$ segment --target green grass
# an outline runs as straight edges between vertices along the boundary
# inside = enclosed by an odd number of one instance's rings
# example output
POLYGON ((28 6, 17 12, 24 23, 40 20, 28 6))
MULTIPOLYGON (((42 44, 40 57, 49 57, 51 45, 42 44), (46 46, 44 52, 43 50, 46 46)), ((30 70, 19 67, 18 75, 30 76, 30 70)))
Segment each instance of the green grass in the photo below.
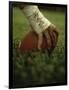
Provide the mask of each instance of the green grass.
POLYGON ((13 67, 14 71, 13 69, 14 74, 13 72, 14 80, 14 87, 24 87, 32 85, 37 85, 35 84, 39 85, 41 84, 56 83, 65 82, 65 56, 64 52, 65 46, 64 47, 65 43, 65 12, 53 11, 42 10, 41 8, 41 10, 45 17, 46 17, 53 23, 57 26, 59 34, 59 38, 58 41, 57 46, 54 51, 51 57, 48 57, 47 52, 46 50, 45 53, 40 51, 36 52, 28 52, 26 53, 18 51, 16 48, 18 44, 18 40, 20 40, 20 39, 25 37, 26 35, 31 29, 28 21, 22 12, 17 8, 13 8, 13 42, 14 40, 13 47, 14 45, 13 50, 13 67))

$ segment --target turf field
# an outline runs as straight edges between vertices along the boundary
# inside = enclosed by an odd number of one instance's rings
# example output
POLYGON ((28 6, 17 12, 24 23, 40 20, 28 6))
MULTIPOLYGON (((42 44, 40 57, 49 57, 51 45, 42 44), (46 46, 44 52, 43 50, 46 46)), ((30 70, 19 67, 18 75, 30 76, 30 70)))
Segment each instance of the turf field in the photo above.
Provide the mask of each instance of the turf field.
POLYGON ((17 50, 16 49, 18 45, 19 40, 24 37, 25 37, 27 33, 31 30, 31 28, 28 21, 22 12, 22 11, 17 8, 13 8, 13 73, 14 87, 24 87, 32 85, 32 86, 37 85, 47 84, 54 83, 58 83, 65 82, 65 13, 64 11, 60 12, 61 11, 55 11, 45 10, 41 9, 41 10, 45 17, 46 17, 53 23, 57 26, 59 34, 59 38, 58 41, 57 46, 54 50, 50 58, 49 56, 48 58, 47 51, 43 52, 40 51, 36 52, 32 52, 32 51, 27 53, 21 52, 20 52, 17 50))

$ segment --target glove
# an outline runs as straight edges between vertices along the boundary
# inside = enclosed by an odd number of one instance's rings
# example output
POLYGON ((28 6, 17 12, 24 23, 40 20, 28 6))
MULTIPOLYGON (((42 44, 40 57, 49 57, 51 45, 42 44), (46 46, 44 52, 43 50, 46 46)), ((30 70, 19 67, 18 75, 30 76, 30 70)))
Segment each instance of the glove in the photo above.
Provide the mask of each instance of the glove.
POLYGON ((58 33, 57 28, 53 25, 49 26, 51 27, 47 27, 49 28, 45 30, 44 34, 46 39, 45 38, 46 41, 48 53, 50 55, 56 46, 57 45, 58 37, 58 33))

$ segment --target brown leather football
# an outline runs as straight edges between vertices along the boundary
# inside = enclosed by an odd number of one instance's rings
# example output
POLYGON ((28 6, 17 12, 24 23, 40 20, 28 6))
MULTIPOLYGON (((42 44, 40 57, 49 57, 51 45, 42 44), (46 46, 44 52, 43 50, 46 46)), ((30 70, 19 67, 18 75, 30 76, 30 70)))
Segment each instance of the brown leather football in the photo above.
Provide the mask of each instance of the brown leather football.
MULTIPOLYGON (((26 38, 23 38, 20 42, 19 50, 21 51, 28 52, 26 51, 38 50, 37 45, 38 47, 37 43, 38 45, 38 36, 34 31, 30 31, 25 37, 26 38)), ((50 31, 52 30, 48 30, 48 34, 50 35, 50 41, 51 41, 50 46, 48 42, 47 44, 47 40, 46 36, 43 35, 43 40, 41 48, 43 50, 47 49, 48 50, 49 49, 50 50, 56 47, 58 39, 58 32, 55 30, 50 31)))

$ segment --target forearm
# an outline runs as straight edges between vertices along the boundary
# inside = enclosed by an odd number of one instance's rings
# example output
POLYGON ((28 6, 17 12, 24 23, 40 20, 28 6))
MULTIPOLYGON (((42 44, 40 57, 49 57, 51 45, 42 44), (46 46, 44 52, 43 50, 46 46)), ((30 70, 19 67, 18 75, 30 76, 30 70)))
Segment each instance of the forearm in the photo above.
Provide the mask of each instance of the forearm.
POLYGON ((48 19, 45 18, 38 8, 38 6, 32 5, 28 5, 24 7, 23 12, 27 18, 29 22, 33 28, 34 31, 38 34, 44 31, 51 23, 48 19))

